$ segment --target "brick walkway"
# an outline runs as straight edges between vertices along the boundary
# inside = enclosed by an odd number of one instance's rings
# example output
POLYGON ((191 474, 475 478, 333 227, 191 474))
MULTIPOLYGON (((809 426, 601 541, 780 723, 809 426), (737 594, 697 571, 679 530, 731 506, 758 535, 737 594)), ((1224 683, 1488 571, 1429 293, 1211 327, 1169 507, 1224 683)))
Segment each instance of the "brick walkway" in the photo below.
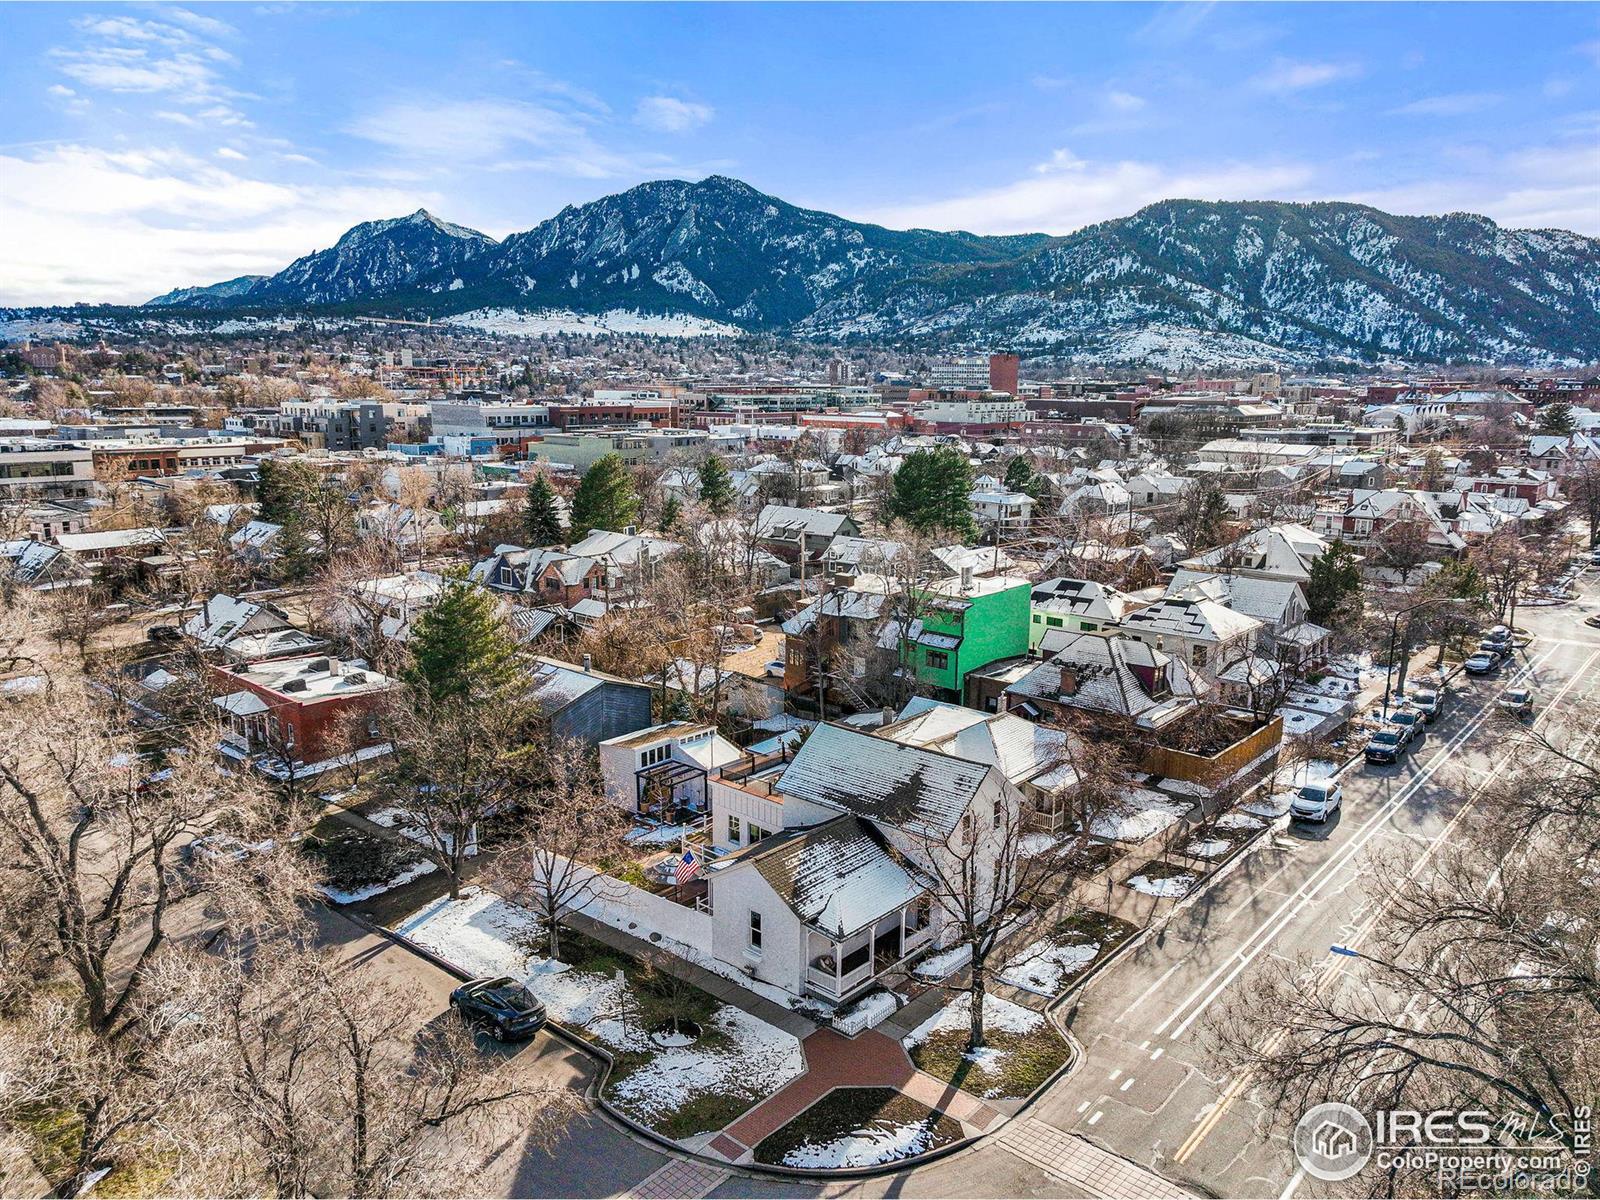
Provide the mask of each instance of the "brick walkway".
POLYGON ((971 1134, 985 1131, 1000 1119, 1000 1112, 939 1079, 915 1069, 899 1042, 870 1029, 850 1039, 829 1028, 821 1028, 801 1042, 808 1071, 730 1125, 706 1148, 734 1162, 835 1087, 891 1087, 962 1122, 971 1134))
POLYGON ((1040 1121, 1030 1118, 1015 1122, 998 1137, 998 1144, 1011 1153, 1037 1166, 1056 1177, 1099 1196, 1115 1197, 1119 1200, 1194 1200, 1193 1194, 1158 1174, 1100 1148, 1082 1138, 1064 1132, 1040 1121))
POLYGON ((627 1194, 640 1200, 691 1200, 705 1196, 729 1177, 729 1173, 697 1162, 673 1159, 632 1188, 627 1194))

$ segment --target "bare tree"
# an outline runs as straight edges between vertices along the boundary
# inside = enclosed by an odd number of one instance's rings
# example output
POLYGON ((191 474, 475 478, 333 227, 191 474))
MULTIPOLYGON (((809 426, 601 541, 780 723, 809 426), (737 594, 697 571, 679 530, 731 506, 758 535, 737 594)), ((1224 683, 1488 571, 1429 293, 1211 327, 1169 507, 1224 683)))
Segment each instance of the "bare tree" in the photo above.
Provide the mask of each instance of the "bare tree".
POLYGON ((544 790, 544 801, 528 813, 518 839, 499 856, 496 866, 497 887, 507 899, 538 914, 545 932, 548 958, 560 958, 559 925, 570 913, 607 894, 610 880, 603 870, 618 853, 626 823, 624 810, 605 794, 589 749, 577 740, 553 740, 543 757, 549 786, 544 790))

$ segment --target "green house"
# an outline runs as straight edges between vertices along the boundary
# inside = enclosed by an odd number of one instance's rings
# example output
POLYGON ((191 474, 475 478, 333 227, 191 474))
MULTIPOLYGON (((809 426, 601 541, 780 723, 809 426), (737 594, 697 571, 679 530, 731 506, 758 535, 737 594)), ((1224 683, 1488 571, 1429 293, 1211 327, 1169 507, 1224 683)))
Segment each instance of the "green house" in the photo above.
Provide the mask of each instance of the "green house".
POLYGON ((931 585, 923 595, 922 615, 912 623, 902 643, 902 657, 920 682, 936 688, 958 701, 962 698, 966 674, 1004 658, 1026 655, 1029 651, 1030 583, 1025 579, 1010 577, 953 578, 931 585))

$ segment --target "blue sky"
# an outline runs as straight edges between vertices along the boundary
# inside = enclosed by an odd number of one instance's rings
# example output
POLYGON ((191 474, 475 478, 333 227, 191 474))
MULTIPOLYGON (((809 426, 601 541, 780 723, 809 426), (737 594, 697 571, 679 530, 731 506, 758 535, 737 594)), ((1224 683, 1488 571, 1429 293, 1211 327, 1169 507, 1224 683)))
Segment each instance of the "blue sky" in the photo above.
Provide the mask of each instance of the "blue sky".
POLYGON ((427 208, 500 237, 559 210, 654 177, 729 173, 793 202, 898 226, 1065 232, 1165 197, 1354 199, 1405 213, 1479 210, 1510 226, 1561 226, 1600 236, 1600 6, 1585 4, 485 4, 77 4, 0 4, 9 55, 0 88, 0 303, 142 300, 168 287, 278 269, 359 221, 427 208))

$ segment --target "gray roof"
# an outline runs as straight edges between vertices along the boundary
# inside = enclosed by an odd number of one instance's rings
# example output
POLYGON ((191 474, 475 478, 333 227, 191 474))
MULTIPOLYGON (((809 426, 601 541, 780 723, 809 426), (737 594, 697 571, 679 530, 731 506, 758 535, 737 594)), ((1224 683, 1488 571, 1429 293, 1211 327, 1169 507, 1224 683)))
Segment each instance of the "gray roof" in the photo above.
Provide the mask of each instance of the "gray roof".
POLYGON ((889 851, 869 824, 852 815, 845 815, 808 829, 759 843, 748 859, 758 872, 804 923, 835 939, 843 939, 915 901, 928 890, 889 851))
POLYGON ((921 748, 893 742, 835 724, 823 724, 816 727, 775 785, 777 793, 810 801, 918 835, 946 837, 954 830, 992 768, 921 748))

